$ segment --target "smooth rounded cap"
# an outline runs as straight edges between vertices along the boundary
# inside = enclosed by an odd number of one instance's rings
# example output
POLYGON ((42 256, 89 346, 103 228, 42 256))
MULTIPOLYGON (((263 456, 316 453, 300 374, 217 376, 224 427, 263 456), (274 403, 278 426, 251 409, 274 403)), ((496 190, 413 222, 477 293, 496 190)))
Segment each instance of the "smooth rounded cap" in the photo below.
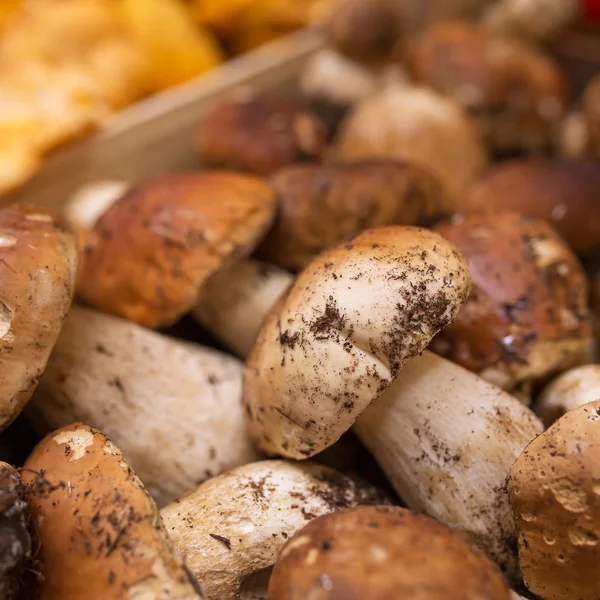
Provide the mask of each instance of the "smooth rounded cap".
POLYGON ((537 217, 551 223, 577 254, 587 255, 600 249, 600 204, 597 197, 600 186, 600 165, 590 160, 562 160, 546 158, 526 158, 504 162, 494 167, 484 176, 472 185, 459 208, 461 212, 473 212, 503 210, 516 210, 524 214, 537 217))
POLYGON ((20 412, 33 393, 43 373, 73 299, 78 265, 78 246, 76 237, 72 230, 54 214, 38 207, 14 204, 0 209, 0 267, 2 271, 0 287, 0 430, 8 426, 20 412))
POLYGON ((467 541, 465 537, 428 517, 397 507, 360 507, 341 511, 315 519, 291 538, 281 551, 269 584, 269 600, 300 600, 311 598, 322 600, 340 600, 350 598, 367 598, 371 600, 387 600, 393 598, 412 598, 422 600, 461 600, 465 599, 510 600, 510 594, 500 570, 482 551, 467 541))
POLYGON ((368 405, 385 391, 398 374, 405 361, 421 353, 434 335, 454 319, 470 290, 470 278, 466 262, 453 245, 431 231, 414 227, 388 226, 365 231, 349 241, 322 252, 301 272, 288 292, 280 300, 265 319, 257 341, 247 361, 244 375, 243 396, 249 431, 258 447, 268 453, 295 458, 308 458, 331 445, 349 428, 368 405))
POLYGON ((175 322, 196 304, 201 286, 209 276, 223 266, 252 252, 271 224, 275 209, 274 196, 268 185, 258 178, 227 172, 206 171, 167 175, 135 187, 107 209, 89 235, 78 292, 86 303, 99 310, 123 317, 152 328, 164 327, 175 322))
POLYGON ((564 415, 546 431, 529 444, 511 468, 508 479, 508 491, 516 522, 519 542, 519 561, 525 583, 531 592, 546 600, 596 600, 598 596, 598 565, 600 561, 600 468, 600 399, 574 409, 564 415))
POLYGON ((231 97, 219 103, 210 111, 198 133, 197 146, 199 157, 205 165, 245 171, 265 176, 286 165, 299 160, 319 158, 325 147, 327 134, 325 126, 316 116, 291 100, 271 93, 260 93, 244 87, 231 97))
POLYGON ((393 85, 366 99, 355 107, 342 123, 336 146, 336 156, 341 160, 353 160, 379 157, 400 158, 431 172, 437 177, 446 192, 455 199, 459 198, 469 184, 483 172, 488 162, 487 152, 476 126, 457 103, 429 89, 409 86, 393 85))
POLYGON ((34 450, 24 465, 23 480, 28 487, 32 522, 40 542, 38 558, 41 564, 42 578, 39 600, 86 600, 92 598, 167 600, 190 600, 202 597, 178 554, 167 538, 157 507, 119 450, 99 431, 79 422, 56 431, 42 440, 34 450))
POLYGON ((473 282, 471 296, 453 323, 434 340, 433 349, 453 361, 479 374, 489 381, 509 390, 529 385, 555 373, 585 361, 591 348, 591 333, 587 300, 588 285, 581 265, 575 256, 550 225, 541 220, 512 212, 492 212, 470 215, 436 227, 436 231, 457 246, 467 259, 473 282))
POLYGON ((600 398, 600 364, 591 364, 574 368, 562 374, 545 387, 537 398, 535 405, 535 411, 547 427, 567 412, 584 404, 600 398))
POLYGON ((281 267, 293 271, 301 269, 322 250, 367 228, 393 224, 408 225, 429 225, 449 213, 449 203, 436 180, 429 172, 401 161, 383 159, 336 165, 296 165, 283 168, 271 178, 270 182, 274 190, 278 205, 278 214, 274 224, 258 251, 260 256, 281 267))

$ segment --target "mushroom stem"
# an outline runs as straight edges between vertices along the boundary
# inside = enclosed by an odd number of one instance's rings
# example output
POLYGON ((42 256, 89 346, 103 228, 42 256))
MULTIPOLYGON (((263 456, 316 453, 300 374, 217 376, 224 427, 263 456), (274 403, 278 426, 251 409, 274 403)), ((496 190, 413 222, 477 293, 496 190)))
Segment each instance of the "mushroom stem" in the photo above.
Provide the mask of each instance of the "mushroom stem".
POLYGON ((466 534, 489 553, 511 579, 516 579, 518 571, 515 552, 516 534, 504 483, 508 471, 525 446, 542 430, 541 424, 532 412, 513 397, 459 366, 428 352, 405 363, 400 378, 357 419, 354 430, 376 459, 407 506, 414 510, 423 511, 449 526, 466 534))

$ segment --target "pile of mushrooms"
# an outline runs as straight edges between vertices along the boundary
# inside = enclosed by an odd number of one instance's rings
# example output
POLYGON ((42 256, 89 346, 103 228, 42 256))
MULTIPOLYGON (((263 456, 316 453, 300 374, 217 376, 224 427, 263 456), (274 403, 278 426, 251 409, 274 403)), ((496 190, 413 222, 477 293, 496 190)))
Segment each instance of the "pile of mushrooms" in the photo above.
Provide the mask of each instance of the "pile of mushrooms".
POLYGON ((418 3, 407 0, 342 0, 326 25, 327 47, 310 59, 300 79, 301 98, 246 87, 217 102, 189 140, 200 162, 198 169, 157 175, 145 181, 95 180, 66 201, 62 217, 27 205, 0 206, 0 387, 0 600, 298 600, 360 598, 597 600, 600 539, 600 326, 600 228, 597 79, 574 101, 567 74, 544 47, 577 16, 571 0, 462 0, 418 3), (4 446, 18 447, 21 426, 34 428, 37 444, 3 456, 4 446), (359 454, 371 460, 367 469, 358 464, 359 454))

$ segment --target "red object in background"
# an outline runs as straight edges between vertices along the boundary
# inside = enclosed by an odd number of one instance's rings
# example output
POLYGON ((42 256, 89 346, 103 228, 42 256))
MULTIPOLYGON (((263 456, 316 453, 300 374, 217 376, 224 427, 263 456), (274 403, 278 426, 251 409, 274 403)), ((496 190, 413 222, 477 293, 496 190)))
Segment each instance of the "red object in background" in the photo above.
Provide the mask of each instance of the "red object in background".
POLYGON ((580 0, 584 14, 586 19, 592 21, 600 21, 600 0, 580 0))

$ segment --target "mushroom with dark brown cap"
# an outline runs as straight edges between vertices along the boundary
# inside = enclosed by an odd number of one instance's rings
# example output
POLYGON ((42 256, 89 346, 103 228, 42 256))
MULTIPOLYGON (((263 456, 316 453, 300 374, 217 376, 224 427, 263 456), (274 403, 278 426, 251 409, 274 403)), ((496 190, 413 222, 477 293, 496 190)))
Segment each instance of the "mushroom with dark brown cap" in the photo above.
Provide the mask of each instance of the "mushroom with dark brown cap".
POLYGON ((28 527, 28 506, 25 496, 25 490, 18 471, 6 463, 0 461, 0 600, 11 600, 17 594, 23 569, 31 554, 31 539, 28 527))
POLYGON ((600 158, 600 75, 596 75, 589 83, 584 91, 582 98, 582 113, 587 132, 586 138, 587 142, 587 152, 596 158, 600 158))
POLYGON ((459 207, 460 212, 474 212, 504 210, 515 210, 527 215, 537 217, 551 223, 576 253, 586 256, 600 249, 600 203, 596 200, 600 186, 600 164, 590 160, 563 160, 537 157, 513 160, 498 164, 472 185, 459 207))
POLYGON ((296 271, 304 267, 314 256, 327 247, 371 227, 394 224, 411 225, 428 225, 447 215, 450 209, 449 202, 435 179, 429 172, 405 162, 383 159, 336 165, 297 165, 285 167, 271 177, 270 183, 275 193, 278 205, 278 213, 274 224, 258 249, 258 256, 285 269, 296 271))
POLYGON ((511 600, 509 590, 499 569, 486 555, 463 536, 430 518, 398 507, 365 506, 343 510, 317 518, 298 532, 285 544, 276 563, 269 585, 269 600, 301 600, 312 598, 323 600, 339 600, 343 598, 368 598, 372 600, 387 600, 391 598, 418 598, 422 600, 460 600, 464 599, 511 600))
POLYGON ((325 148, 327 135, 326 127, 315 115, 292 100, 269 92, 259 92, 243 87, 232 96, 219 103, 210 111, 198 133, 197 150, 203 164, 213 167, 237 169, 259 175, 266 176, 285 165, 304 159, 318 159, 325 148))
POLYGON ((2 281, 0 285, 0 355, 2 363, 2 373, 0 389, 0 430, 8 426, 21 411, 34 392, 70 307, 75 289, 78 249, 76 237, 70 228, 53 214, 37 207, 13 204, 0 209, 0 267, 2 271, 2 281))
POLYGON ((372 486, 358 482, 331 469, 317 464, 272 460, 248 464, 211 479, 161 511, 167 532, 199 581, 207 600, 238 600, 254 589, 261 574, 265 580, 284 542, 309 521, 326 513, 361 504, 376 504, 385 502, 385 496, 372 486))
POLYGON ((545 432, 529 444, 512 467, 508 479, 508 491, 515 518, 519 539, 519 562, 527 588, 545 600, 596 600, 598 596, 598 566, 600 558, 600 464, 598 457, 600 450, 600 399, 569 411, 559 419, 545 432))
POLYGON ((591 364, 577 367, 563 373, 544 388, 536 400, 534 409, 547 427, 567 412, 584 404, 600 398, 600 364, 591 364))
POLYGON ((475 538, 511 576, 516 576, 515 559, 510 541, 515 533, 503 485, 508 469, 523 448, 542 428, 533 414, 515 399, 459 367, 431 354, 409 360, 422 352, 434 334, 450 322, 469 293, 470 279, 466 262, 453 245, 431 231, 409 227, 390 226, 366 231, 345 243, 320 253, 302 272, 264 320, 260 334, 246 364, 243 392, 249 430, 259 447, 269 453, 299 459, 312 456, 333 443, 356 421, 355 430, 382 468, 399 494, 411 508, 422 510, 475 538))
POLYGON ((557 127, 568 106, 569 100, 568 82, 559 65, 548 55, 519 39, 498 35, 475 23, 452 21, 435 25, 422 34, 411 49, 409 60, 410 69, 418 82, 456 100, 473 116, 484 136, 495 150, 502 152, 518 150, 537 151, 550 147, 557 127))
POLYGON ((43 576, 39 600, 85 600, 89 598, 168 600, 188 600, 203 598, 198 586, 168 538, 157 507, 117 447, 99 431, 77 422, 54 432, 41 441, 26 461, 23 472, 23 481, 28 487, 32 520, 40 541, 39 559, 43 576))
POLYGON ((201 286, 208 277, 220 268, 250 253, 266 232, 274 217, 275 201, 271 188, 260 179, 235 173, 211 171, 168 175, 135 187, 111 205, 96 223, 93 231, 89 233, 83 269, 79 280, 78 291, 82 299, 94 308, 129 319, 146 326, 156 328, 172 324, 196 305, 201 286))
POLYGON ((456 102, 437 93, 431 89, 395 84, 357 104, 341 124, 335 150, 336 158, 343 161, 382 157, 403 159, 414 165, 429 171, 438 178, 444 192, 455 200, 459 199, 465 190, 484 170, 488 163, 487 151, 475 124, 456 102))
POLYGON ((487 380, 505 389, 517 391, 529 400, 532 387, 559 372, 587 361, 593 346, 588 306, 588 286, 585 274, 577 258, 549 224, 539 219, 512 212, 492 212, 469 215, 436 227, 437 232, 458 246, 468 261, 473 283, 471 295, 454 322, 437 337, 432 346, 435 351, 477 373, 487 380))

